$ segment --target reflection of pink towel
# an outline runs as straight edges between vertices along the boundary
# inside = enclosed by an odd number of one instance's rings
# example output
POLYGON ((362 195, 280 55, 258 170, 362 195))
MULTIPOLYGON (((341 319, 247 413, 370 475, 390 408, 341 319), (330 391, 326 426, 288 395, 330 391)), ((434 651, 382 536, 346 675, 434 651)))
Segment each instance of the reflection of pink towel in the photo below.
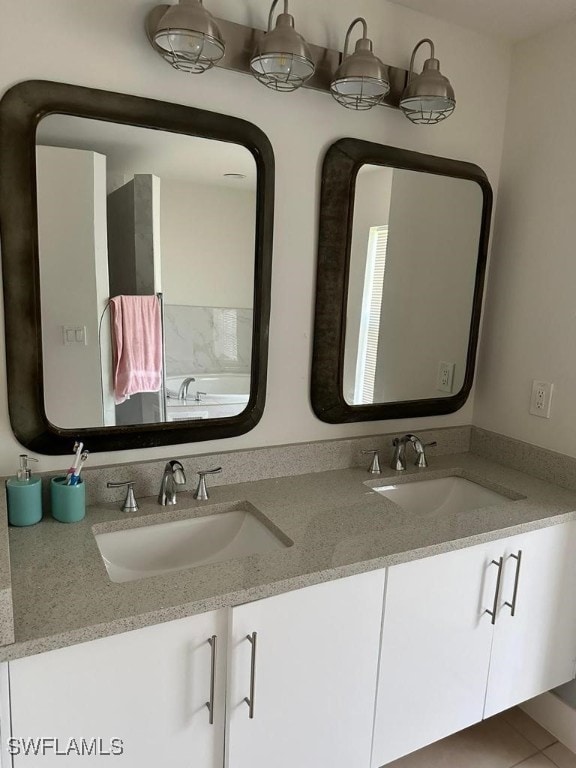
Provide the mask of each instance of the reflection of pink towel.
POLYGON ((157 392, 161 389, 162 369, 162 334, 159 298, 155 295, 147 296, 119 296, 111 299, 112 321, 112 338, 114 365, 114 392, 116 404, 124 403, 133 394, 145 392, 157 392))

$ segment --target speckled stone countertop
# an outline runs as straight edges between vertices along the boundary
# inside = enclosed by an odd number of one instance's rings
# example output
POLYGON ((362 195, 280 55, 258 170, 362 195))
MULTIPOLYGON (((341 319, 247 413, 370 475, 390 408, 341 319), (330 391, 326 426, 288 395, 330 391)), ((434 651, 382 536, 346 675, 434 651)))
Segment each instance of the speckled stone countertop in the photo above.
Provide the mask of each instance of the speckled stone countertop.
POLYGON ((470 454, 434 457, 428 469, 396 473, 385 468, 379 477, 356 468, 215 487, 208 502, 194 502, 191 492, 179 493, 177 507, 159 507, 154 499, 140 500, 140 513, 125 515, 116 505, 90 506, 84 521, 66 526, 49 518, 29 529, 10 529, 10 541, 15 634, 15 643, 0 649, 0 660, 13 659, 217 608, 235 605, 313 584, 488 541, 576 518, 576 494, 470 454), (265 555, 256 555, 124 583, 111 583, 97 547, 93 532, 167 521, 220 512, 237 502, 249 502, 295 544, 265 555), (502 493, 511 500, 496 505, 458 514, 410 514, 372 490, 370 486, 459 474, 502 493))
POLYGON ((12 595, 9 542, 6 497, 6 494, 0 494, 0 645, 5 645, 14 642, 14 626, 12 600, 12 595))

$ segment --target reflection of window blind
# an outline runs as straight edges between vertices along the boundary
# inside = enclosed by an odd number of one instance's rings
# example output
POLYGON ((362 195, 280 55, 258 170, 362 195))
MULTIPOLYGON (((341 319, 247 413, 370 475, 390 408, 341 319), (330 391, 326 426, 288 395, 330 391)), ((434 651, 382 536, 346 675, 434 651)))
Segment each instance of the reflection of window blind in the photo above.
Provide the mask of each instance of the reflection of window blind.
POLYGON ((237 309, 214 309, 214 346, 217 357, 231 361, 238 361, 238 324, 237 309))
POLYGON ((377 226, 370 229, 363 300, 361 328, 360 332, 357 371, 360 379, 356 384, 356 402, 367 403, 373 403, 378 350, 384 280, 388 235, 388 226, 377 226))

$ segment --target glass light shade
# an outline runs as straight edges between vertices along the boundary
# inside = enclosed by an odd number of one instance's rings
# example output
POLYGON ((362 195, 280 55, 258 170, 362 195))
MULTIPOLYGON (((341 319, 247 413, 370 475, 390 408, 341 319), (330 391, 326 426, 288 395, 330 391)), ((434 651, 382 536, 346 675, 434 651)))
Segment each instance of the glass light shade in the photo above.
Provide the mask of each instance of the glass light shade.
MULTIPOLYGON (((390 91, 390 85, 386 66, 382 62, 372 51, 372 43, 368 38, 364 37, 357 41, 354 53, 346 56, 347 47, 346 43, 344 58, 334 77, 330 87, 331 93, 338 103, 347 108, 359 111, 368 110, 380 103, 390 91)), ((353 25, 348 30, 347 40, 351 29, 353 25)))
POLYGON ((213 17, 203 6, 200 0, 181 0, 178 5, 171 6, 161 18, 153 35, 153 43, 162 56, 176 69, 197 74, 202 73, 214 66, 224 55, 225 45, 219 29, 213 17))
POLYGON ((279 53, 257 56, 251 60, 251 71, 258 81, 267 87, 282 92, 291 92, 302 86, 314 73, 314 65, 310 60, 296 56, 292 54, 279 53))
POLYGON ((275 29, 268 32, 263 36, 258 45, 250 64, 251 72, 258 81, 267 87, 282 92, 288 92, 293 91, 300 87, 314 74, 315 65, 308 45, 302 36, 295 31, 293 17, 287 13, 282 13, 278 17, 275 29))
POLYGON ((436 124, 444 120, 453 113, 456 105, 454 91, 448 79, 439 71, 439 60, 430 57, 424 64, 423 72, 417 76, 412 76, 400 102, 400 107, 408 119, 417 124, 436 124))
POLYGON ((350 78, 334 81, 331 85, 331 93, 338 103, 347 108, 359 111, 363 111, 368 110, 380 103, 389 91, 389 88, 384 87, 381 81, 361 77, 359 78, 350 78))

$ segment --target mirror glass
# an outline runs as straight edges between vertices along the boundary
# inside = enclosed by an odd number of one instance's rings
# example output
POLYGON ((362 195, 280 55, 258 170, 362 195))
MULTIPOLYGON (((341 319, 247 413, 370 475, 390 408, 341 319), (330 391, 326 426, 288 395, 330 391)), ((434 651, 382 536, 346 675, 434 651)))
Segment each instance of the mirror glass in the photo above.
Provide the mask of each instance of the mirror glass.
POLYGON ((483 191, 475 181, 377 165, 363 164, 356 179, 346 315, 343 378, 343 396, 348 405, 383 403, 450 397, 462 390, 466 368, 482 220, 483 191))
POLYGON ((40 121, 36 140, 41 314, 45 409, 48 420, 57 428, 101 427, 229 417, 245 411, 249 399, 252 352, 257 172, 253 154, 241 145, 175 133, 64 115, 51 115, 40 121))

